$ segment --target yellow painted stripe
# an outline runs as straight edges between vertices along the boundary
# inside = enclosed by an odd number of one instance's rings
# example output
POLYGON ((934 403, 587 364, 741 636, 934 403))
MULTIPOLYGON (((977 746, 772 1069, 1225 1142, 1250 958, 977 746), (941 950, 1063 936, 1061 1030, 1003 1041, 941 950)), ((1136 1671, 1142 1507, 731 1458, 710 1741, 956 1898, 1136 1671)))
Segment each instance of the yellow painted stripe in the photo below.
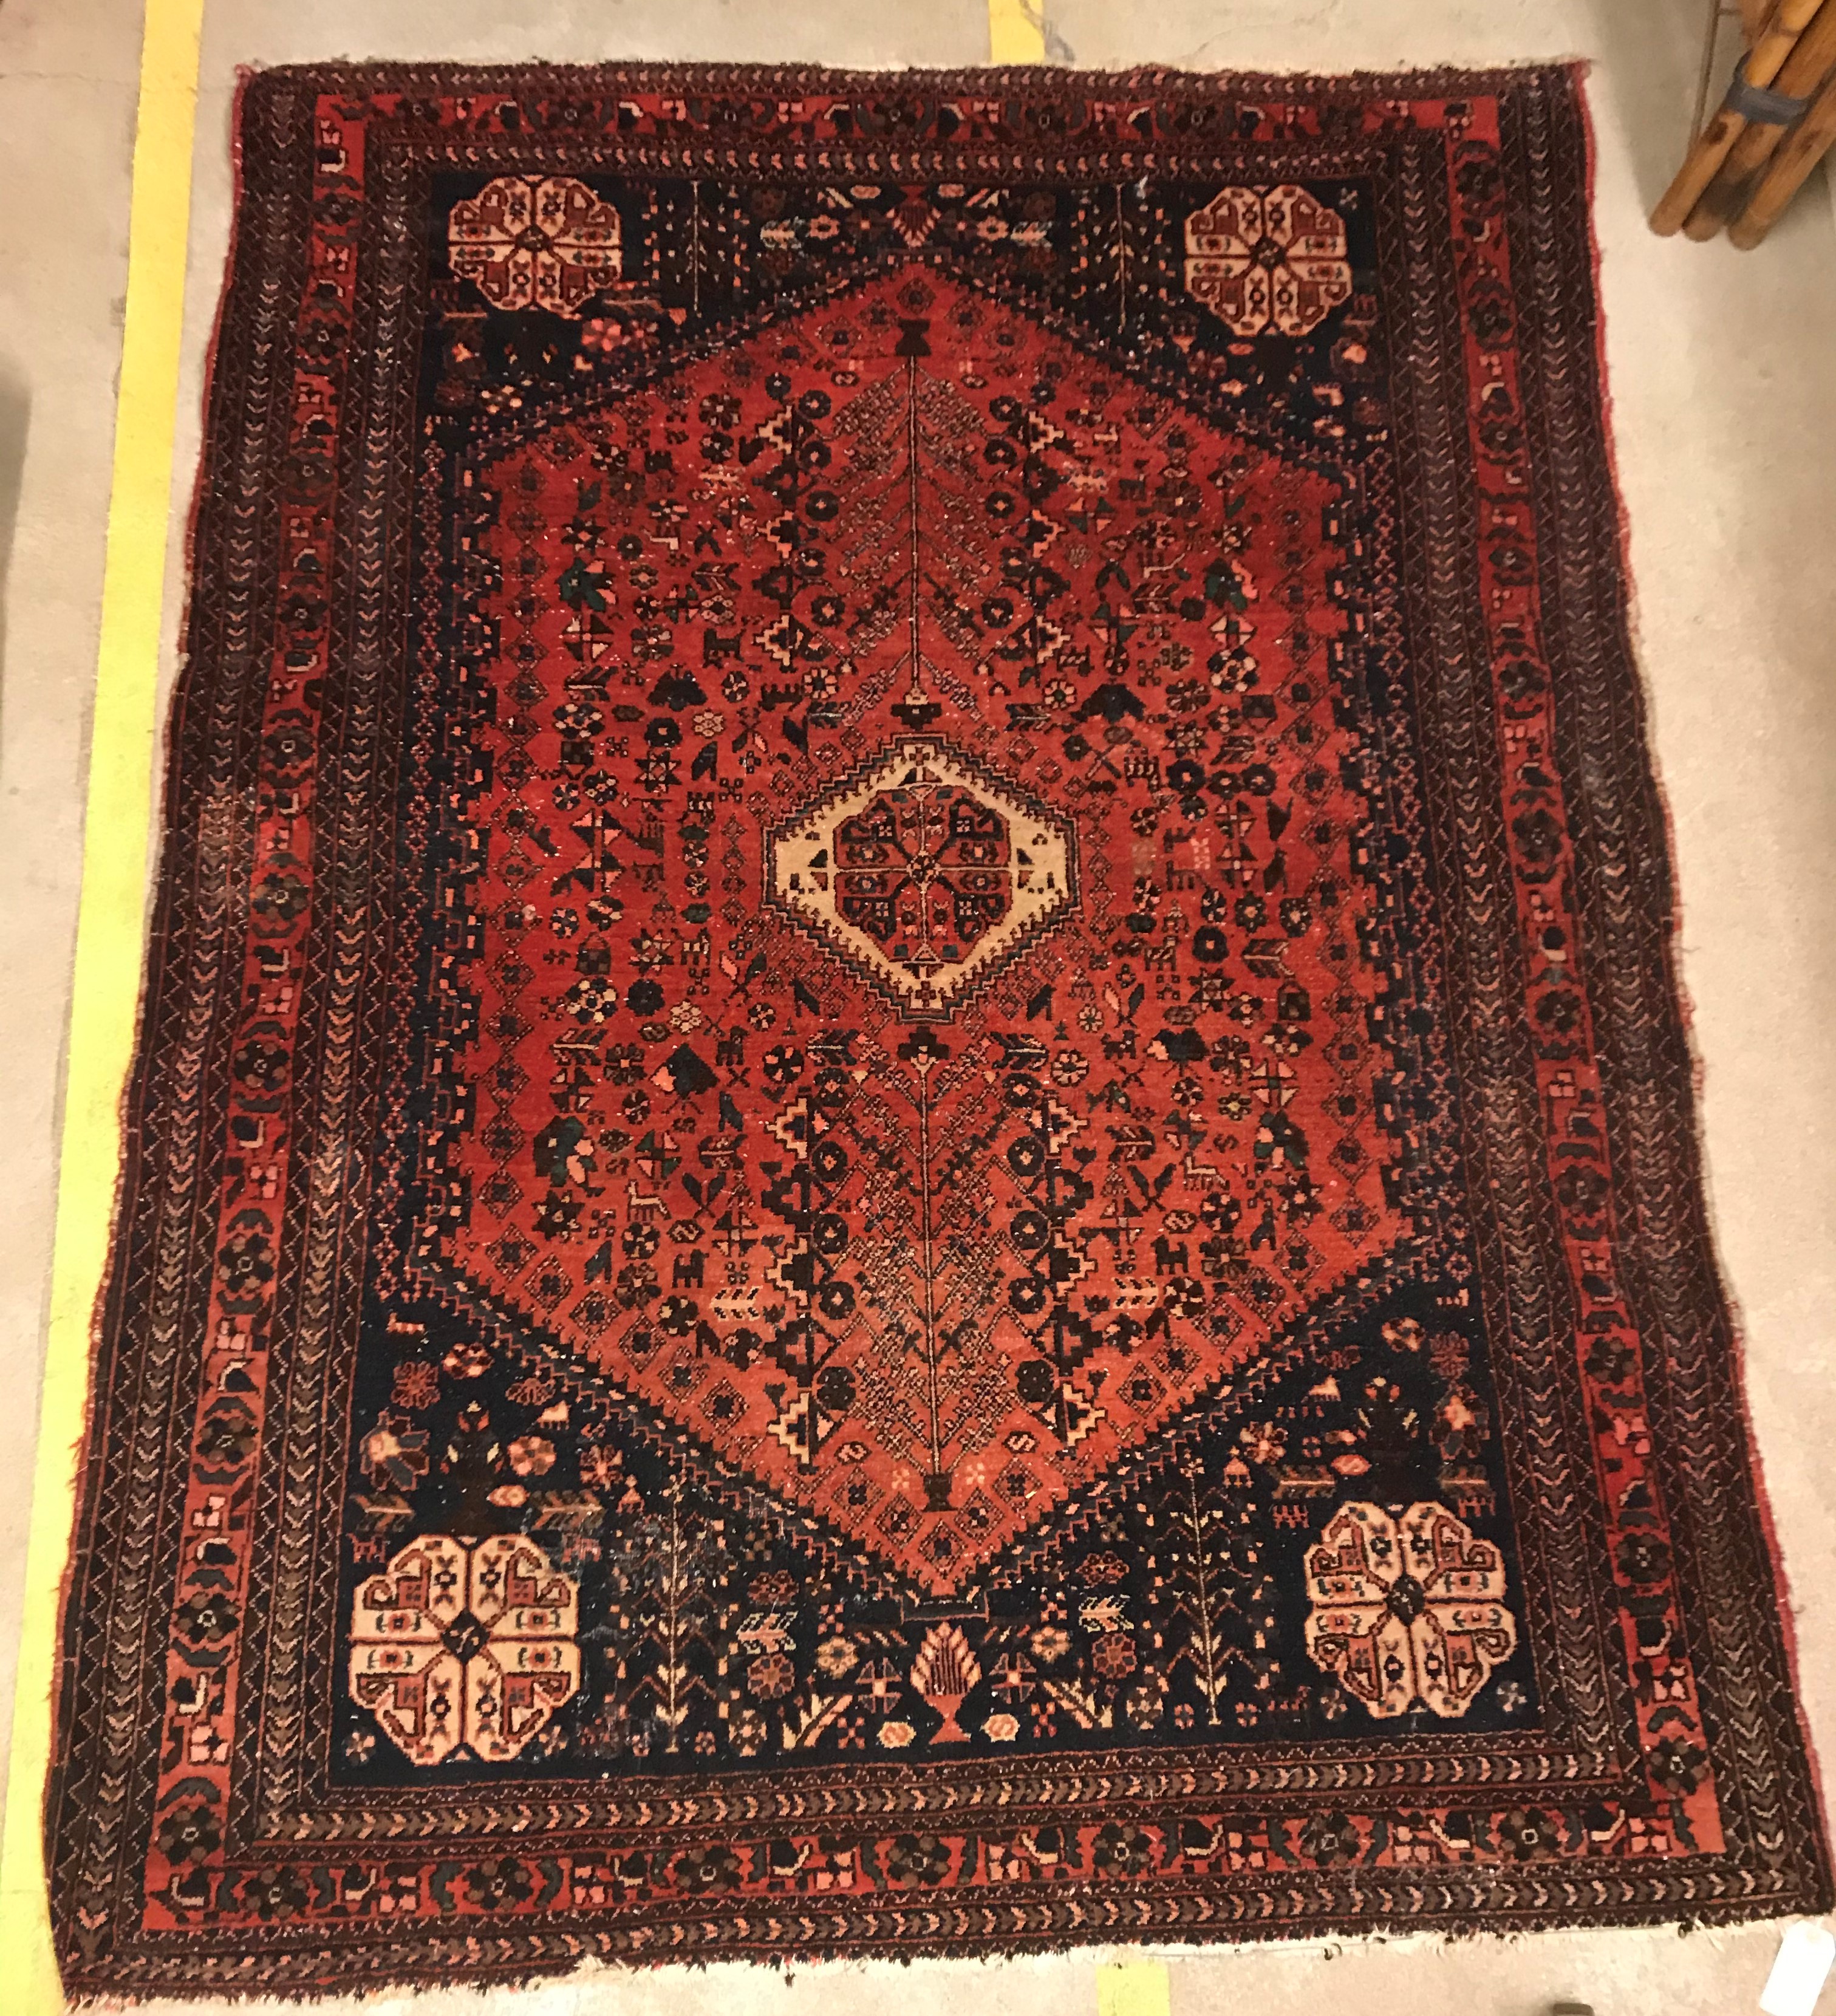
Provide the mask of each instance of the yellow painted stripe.
POLYGON ((1170 1988, 1168 1967, 1160 1960, 1145 1960, 1100 1965, 1097 1972, 1097 2016, 1170 2016, 1170 1988))
POLYGON ((52 1693, 59 1593, 72 1522, 77 1455, 85 1425, 94 1313, 106 1264, 121 1151, 121 1102, 133 1048, 142 957, 157 704, 203 0, 146 0, 132 175, 128 272, 67 1071, 49 1336, 28 1540, 23 1618, 0 1863, 0 1962, 13 2016, 45 2016, 65 2007, 51 1947, 41 1841, 42 1795, 52 1741, 52 1693))
POLYGON ((1042 63, 1045 54, 1044 0, 988 0, 991 61, 996 66, 1042 63))

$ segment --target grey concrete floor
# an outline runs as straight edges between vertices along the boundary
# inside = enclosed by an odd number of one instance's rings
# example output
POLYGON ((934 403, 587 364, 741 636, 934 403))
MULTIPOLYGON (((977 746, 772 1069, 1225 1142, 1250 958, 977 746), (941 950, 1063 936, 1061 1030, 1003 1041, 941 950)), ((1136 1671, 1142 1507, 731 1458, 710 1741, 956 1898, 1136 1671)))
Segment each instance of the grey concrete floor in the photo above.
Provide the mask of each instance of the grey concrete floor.
MULTIPOLYGON (((1683 963, 1701 1072, 1703 1129, 1721 1259, 1746 1335, 1748 1388, 1795 1613, 1802 1697, 1825 1753, 1836 1753, 1836 221, 1816 188, 1757 254, 1652 239, 1643 219, 1675 163, 1694 92, 1703 0, 1048 0, 1054 54, 1082 66, 1336 70, 1589 56, 1600 153, 1597 210, 1617 448, 1638 598, 1638 640, 1681 876, 1683 963)), ((139 0, 0 0, 0 1732, 7 1726, 47 1296, 62 1044, 67 1009, 125 257, 139 0)), ((182 524, 198 449, 203 358, 229 239, 230 101, 239 64, 345 57, 804 59, 869 67, 985 61, 983 0, 207 0, 175 503, 182 524)), ((1753 2010, 1779 1933, 1762 1925, 1711 1934, 1626 1931, 1221 1950, 1172 1962, 1174 2016, 1312 2011, 1323 1995, 1358 2011, 1520 2016, 1574 1999, 1607 2016, 1753 2010)), ((871 2016, 942 1998, 1015 2016, 1093 2007, 1095 1954, 1024 1962, 589 1975, 518 1996, 527 2016, 616 2009, 660 2016, 823 2009, 871 2016)), ((166 662, 170 674, 183 582, 178 541, 170 556, 166 662)), ((455 1989, 419 2000, 457 2012, 481 2007, 455 1989)))

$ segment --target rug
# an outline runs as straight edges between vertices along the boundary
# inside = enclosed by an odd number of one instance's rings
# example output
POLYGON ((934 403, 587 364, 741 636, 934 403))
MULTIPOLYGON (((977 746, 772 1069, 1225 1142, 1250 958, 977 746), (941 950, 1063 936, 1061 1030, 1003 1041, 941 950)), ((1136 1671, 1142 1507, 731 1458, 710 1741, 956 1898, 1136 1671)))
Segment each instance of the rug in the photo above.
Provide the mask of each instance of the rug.
POLYGON ((1600 383, 1582 89, 1570 70, 1374 78, 420 69, 276 70, 243 90, 235 247, 216 346, 151 962, 63 1633, 48 1851, 61 1964, 77 1993, 299 1990, 633 1959, 1006 1953, 1081 1942, 1728 1918, 1826 1909, 1831 1884, 1700 1191, 1662 814, 1644 751, 1600 383))

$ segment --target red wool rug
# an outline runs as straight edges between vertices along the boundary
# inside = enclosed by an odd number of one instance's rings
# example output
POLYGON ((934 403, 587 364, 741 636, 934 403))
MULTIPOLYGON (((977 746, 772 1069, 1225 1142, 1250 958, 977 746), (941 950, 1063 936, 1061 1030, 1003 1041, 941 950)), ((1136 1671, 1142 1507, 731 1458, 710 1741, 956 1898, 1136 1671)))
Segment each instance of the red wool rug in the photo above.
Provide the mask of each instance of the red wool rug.
POLYGON ((631 1958, 989 1953, 1082 1942, 1730 1917, 1825 1909, 1830 1884, 1699 1190, 1661 815, 1644 752, 1602 409, 1580 87, 1568 70, 1363 79, 431 69, 274 71, 245 90, 236 247, 218 343, 148 999, 64 1634, 49 1834, 56 1939, 74 1991, 286 1990, 631 1958))

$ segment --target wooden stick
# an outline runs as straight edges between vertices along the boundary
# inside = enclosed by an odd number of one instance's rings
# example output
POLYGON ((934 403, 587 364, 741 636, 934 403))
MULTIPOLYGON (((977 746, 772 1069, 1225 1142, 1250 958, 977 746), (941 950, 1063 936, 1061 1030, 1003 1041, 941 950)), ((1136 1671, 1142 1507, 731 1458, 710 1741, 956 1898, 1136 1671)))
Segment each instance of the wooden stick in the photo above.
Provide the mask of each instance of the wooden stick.
MULTIPOLYGON (((1697 90, 1688 130, 1692 138, 1700 134, 1708 123, 1710 93, 1721 37, 1721 23, 1726 16, 1726 7, 1713 3, 1704 39, 1697 90)), ((1743 56, 1753 39, 1750 34, 1743 37, 1743 56)))
MULTIPOLYGON (((1747 128, 1745 118, 1723 109, 1716 113, 1695 140, 1678 175, 1654 212, 1651 227, 1661 235, 1672 235, 1683 225, 1747 128)), ((1823 0, 1777 0, 1769 18, 1748 55, 1746 74, 1749 83, 1759 88, 1772 85, 1806 27, 1817 14, 1823 0)))
POLYGON ((1745 41, 1750 45, 1755 41, 1764 24, 1769 9, 1768 0, 1740 0, 1740 9, 1745 41))
MULTIPOLYGON (((1712 179, 1684 223, 1685 232, 1692 239, 1708 239, 1741 211, 1748 185, 1777 150, 1785 129, 1776 125, 1746 124, 1712 179)), ((1773 87, 1789 97, 1813 97, 1836 66, 1836 5, 1826 0, 1792 48, 1777 73, 1773 87)))
POLYGON ((1791 198, 1836 140, 1836 73, 1833 73, 1810 109, 1785 138, 1748 201, 1745 212, 1729 228, 1731 243, 1745 250, 1761 243, 1791 198))

